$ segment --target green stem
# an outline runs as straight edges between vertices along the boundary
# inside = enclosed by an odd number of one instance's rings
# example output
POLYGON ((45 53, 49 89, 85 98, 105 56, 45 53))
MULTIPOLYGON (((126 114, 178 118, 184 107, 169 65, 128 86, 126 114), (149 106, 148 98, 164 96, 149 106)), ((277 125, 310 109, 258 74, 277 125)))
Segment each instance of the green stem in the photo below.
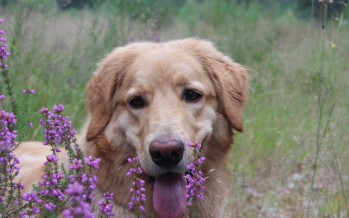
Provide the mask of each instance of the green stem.
POLYGON ((317 168, 319 155, 320 154, 321 146, 320 134, 321 130, 321 126, 326 98, 323 94, 323 79, 324 69, 325 43, 325 33, 324 28, 325 22, 327 15, 327 4, 324 4, 324 14, 322 32, 322 39, 321 58, 320 63, 319 77, 320 81, 319 82, 318 101, 319 113, 317 130, 316 137, 316 154, 314 164, 312 179, 311 186, 311 191, 313 191, 313 187, 317 168))
POLYGON ((11 79, 10 79, 8 74, 8 70, 3 69, 2 73, 3 79, 4 77, 4 82, 6 85, 6 89, 8 93, 8 95, 10 99, 10 104, 12 113, 17 114, 17 105, 14 97, 12 84, 11 79))
POLYGON ((322 145, 320 136, 321 130, 321 126, 323 118, 324 106, 326 101, 326 97, 323 92, 323 81, 324 83, 323 75, 324 71, 325 41, 325 24, 327 16, 327 3, 323 3, 324 8, 324 12, 322 28, 322 41, 321 54, 320 67, 318 76, 319 80, 318 99, 317 98, 318 104, 319 112, 317 128, 316 135, 316 148, 315 159, 313 165, 313 171, 312 175, 310 188, 310 192, 308 200, 307 217, 309 217, 310 213, 310 208, 311 195, 314 191, 314 184, 318 165, 318 161, 320 154, 321 149, 321 145, 322 145))
POLYGON ((16 213, 19 212, 23 209, 29 206, 29 204, 26 204, 9 213, 3 216, 5 217, 2 218, 5 218, 12 217, 10 216, 16 213))

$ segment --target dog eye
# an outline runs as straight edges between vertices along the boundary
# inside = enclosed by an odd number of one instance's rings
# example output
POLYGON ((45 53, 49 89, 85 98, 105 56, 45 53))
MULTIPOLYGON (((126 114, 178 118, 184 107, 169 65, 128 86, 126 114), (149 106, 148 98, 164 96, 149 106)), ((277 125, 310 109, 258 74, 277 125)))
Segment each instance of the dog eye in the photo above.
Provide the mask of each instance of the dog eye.
POLYGON ((183 97, 182 98, 186 101, 192 103, 194 103, 200 100, 202 96, 203 95, 198 92, 191 89, 185 89, 183 93, 183 97))
POLYGON ((134 97, 128 102, 131 107, 135 109, 140 109, 145 107, 146 106, 146 102, 145 99, 140 96, 136 96, 134 97))

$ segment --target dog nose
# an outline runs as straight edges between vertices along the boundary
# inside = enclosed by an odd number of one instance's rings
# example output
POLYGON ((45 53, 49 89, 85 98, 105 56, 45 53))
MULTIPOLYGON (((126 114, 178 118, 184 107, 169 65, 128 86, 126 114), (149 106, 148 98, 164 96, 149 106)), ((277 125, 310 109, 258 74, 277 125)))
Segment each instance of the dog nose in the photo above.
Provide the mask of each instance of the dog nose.
POLYGON ((174 166, 180 162, 183 157, 184 150, 184 146, 183 143, 177 140, 169 140, 167 141, 155 140, 150 144, 149 151, 152 159, 154 163, 162 167, 169 167, 174 166))

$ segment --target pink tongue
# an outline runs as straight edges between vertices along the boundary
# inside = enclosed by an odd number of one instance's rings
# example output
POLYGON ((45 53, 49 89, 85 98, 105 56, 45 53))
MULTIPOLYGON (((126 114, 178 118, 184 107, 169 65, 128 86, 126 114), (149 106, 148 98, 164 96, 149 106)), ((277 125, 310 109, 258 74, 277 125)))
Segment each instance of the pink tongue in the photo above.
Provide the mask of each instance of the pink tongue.
POLYGON ((183 175, 175 174, 166 174, 156 178, 154 186, 153 201, 154 207, 157 214, 160 218, 179 218, 183 216, 186 203, 186 180, 183 175))

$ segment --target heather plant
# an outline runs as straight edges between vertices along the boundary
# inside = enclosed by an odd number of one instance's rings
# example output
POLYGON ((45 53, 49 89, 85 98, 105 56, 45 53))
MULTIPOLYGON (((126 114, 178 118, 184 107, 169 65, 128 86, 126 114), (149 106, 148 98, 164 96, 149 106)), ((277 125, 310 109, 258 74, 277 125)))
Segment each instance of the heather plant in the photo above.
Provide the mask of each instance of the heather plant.
POLYGON ((43 178, 31 194, 38 197, 39 201, 32 201, 36 198, 30 198, 31 203, 26 211, 21 213, 23 215, 29 215, 33 213, 47 214, 48 213, 58 215, 63 211, 64 217, 89 217, 93 216, 93 212, 91 206, 93 199, 93 192, 96 187, 97 177, 92 172, 98 168, 99 160, 90 156, 83 159, 81 151, 74 137, 76 132, 73 128, 69 118, 62 115, 64 109, 64 105, 55 105, 52 112, 46 108, 42 108, 40 112, 44 118, 40 122, 44 130, 44 146, 50 146, 52 153, 46 157, 47 161, 43 164, 46 166, 43 178), (67 151, 69 156, 69 163, 68 170, 58 164, 59 158, 58 159, 62 144, 67 151))
POLYGON ((131 199, 128 205, 128 209, 136 212, 137 217, 143 217, 145 210, 144 205, 146 198, 144 185, 145 181, 136 176, 142 174, 143 171, 140 166, 139 160, 138 156, 133 158, 128 158, 128 163, 130 163, 132 167, 129 170, 125 176, 132 177, 132 186, 129 191, 131 195, 131 199))
MULTIPOLYGON (((17 137, 17 121, 14 113, 8 112, 4 110, 5 106, 4 101, 6 100, 6 96, 0 92, 0 188, 0 211, 5 211, 5 213, 15 207, 14 205, 19 205, 21 201, 21 196, 20 191, 23 187, 23 185, 14 182, 15 177, 19 174, 19 159, 14 155, 13 151, 17 145, 16 139, 17 137)), ((3 36, 6 34, 4 30, 0 30, 0 71, 5 83, 6 83, 11 102, 14 103, 10 82, 8 78, 8 66, 5 61, 10 54, 8 51, 8 46, 6 43, 7 39, 3 36)), ((0 18, 0 24, 4 22, 4 20, 0 18)), ((14 109, 14 104, 13 105, 12 109, 14 109)))
POLYGON ((100 215, 104 218, 113 217, 114 213, 113 212, 113 203, 112 203, 114 199, 114 195, 115 194, 106 192, 103 196, 104 196, 104 199, 103 199, 98 202, 100 209, 100 215))
POLYGON ((200 157, 199 153, 201 148, 201 144, 200 143, 194 144, 189 142, 188 147, 193 148, 194 154, 194 161, 187 166, 188 170, 187 174, 186 175, 187 183, 186 188, 188 192, 187 196, 187 202, 188 206, 192 206, 193 202, 195 199, 202 200, 204 199, 204 194, 205 188, 204 184, 206 179, 205 179, 202 171, 201 170, 201 166, 203 163, 205 159, 205 157, 200 157))
POLYGON ((65 217, 70 218, 81 217, 88 218, 93 216, 93 215, 90 210, 90 204, 86 202, 85 203, 83 199, 84 195, 84 186, 77 182, 72 183, 74 184, 69 184, 68 188, 66 190, 66 194, 70 196, 70 200, 69 204, 72 206, 68 206, 68 208, 63 211, 64 218, 65 217))
MULTIPOLYGON (((39 215, 48 216, 48 214, 57 216, 63 211, 64 217, 92 217, 91 204, 93 200, 93 192, 96 187, 97 178, 92 172, 98 168, 99 160, 92 157, 83 158, 82 153, 76 141, 75 136, 76 132, 69 118, 64 116, 63 117, 64 105, 55 105, 52 112, 46 108, 42 108, 39 112, 43 115, 40 123, 43 128, 43 133, 44 137, 43 146, 50 146, 51 154, 46 156, 46 160, 43 164, 45 167, 45 173, 41 181, 28 193, 21 193, 24 188, 23 184, 16 183, 15 178, 19 172, 19 160, 14 154, 14 150, 22 143, 17 141, 17 122, 15 113, 4 111, 6 96, 0 92, 0 102, 1 104, 0 117, 0 192, 1 196, 0 201, 0 217, 18 216, 23 217, 39 215), (67 150, 69 158, 69 169, 67 170, 63 165, 59 166, 59 154, 63 146, 67 150)), ((16 104, 8 72, 9 66, 4 62, 10 54, 7 50, 5 31, 0 30, 0 69, 4 82, 7 86, 7 90, 10 100, 11 109, 16 112, 16 104)), ((113 194, 107 194, 105 203, 101 205, 101 214, 109 218, 112 214, 112 206, 109 202, 113 199, 113 194)), ((29 89, 25 89, 21 91, 23 95, 35 95, 35 90, 29 89)), ((25 121, 29 129, 33 126, 27 117, 25 121)), ((5 22, 1 18, 0 23, 5 22)), ((24 103, 28 106, 28 100, 24 103)))
MULTIPOLYGON (((6 88, 6 90, 10 99, 11 110, 15 113, 16 113, 16 104, 14 98, 13 89, 12 91, 11 81, 9 77, 9 68, 7 64, 6 63, 7 58, 11 54, 8 49, 7 39, 5 36, 6 32, 4 30, 0 29, 0 69, 6 88)), ((5 95, 0 93, 2 101, 6 100, 5 99, 5 95)), ((4 19, 0 18, 0 24, 4 23, 4 19)))
MULTIPOLYGON (((45 168, 45 173, 38 186, 34 186, 33 190, 28 193, 21 194, 24 185, 14 183, 14 177, 18 175, 19 169, 18 165, 19 161, 14 155, 12 149, 17 145, 15 141, 16 137, 16 131, 11 131, 10 128, 16 125, 15 115, 0 110, 1 126, 0 133, 1 139, 0 143, 1 147, 1 188, 2 197, 0 200, 0 205, 3 209, 0 214, 5 217, 17 214, 21 217, 32 216, 39 214, 44 215, 54 215, 58 216, 63 210, 64 217, 92 217, 91 204, 93 200, 93 192, 96 187, 97 178, 92 172, 98 168, 100 160, 92 157, 82 158, 81 151, 75 141, 74 136, 75 132, 68 117, 63 117, 62 113, 64 109, 63 105, 54 106, 53 113, 44 107, 41 111, 43 117, 41 124, 44 128, 44 133, 45 137, 44 146, 51 146, 52 154, 46 156, 47 161, 44 162, 45 168), (59 166, 58 162, 59 160, 58 156, 61 151, 59 145, 64 144, 69 154, 70 163, 68 172, 63 165, 59 166)), ((112 206, 113 194, 105 193, 105 201, 100 201, 100 212, 101 216, 108 217, 112 217, 112 206)))
POLYGON ((15 129, 16 123, 16 119, 13 113, 9 113, 3 110, 0 110, 0 197, 0 209, 5 210, 5 211, 14 204, 18 204, 21 201, 19 192, 23 186, 14 182, 15 177, 18 175, 19 169, 19 159, 14 155, 13 150, 16 145, 17 132, 15 129))

